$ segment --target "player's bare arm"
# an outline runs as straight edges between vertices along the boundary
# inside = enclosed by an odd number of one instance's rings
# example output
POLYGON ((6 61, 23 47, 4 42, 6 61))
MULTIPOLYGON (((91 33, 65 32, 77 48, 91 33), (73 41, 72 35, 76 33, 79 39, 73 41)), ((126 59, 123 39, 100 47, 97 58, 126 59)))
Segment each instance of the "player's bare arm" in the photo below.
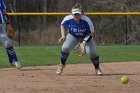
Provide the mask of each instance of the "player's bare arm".
POLYGON ((59 40, 58 39, 58 43, 63 42, 65 40, 66 36, 65 37, 66 30, 63 26, 62 24, 61 26, 61 36, 59 40))

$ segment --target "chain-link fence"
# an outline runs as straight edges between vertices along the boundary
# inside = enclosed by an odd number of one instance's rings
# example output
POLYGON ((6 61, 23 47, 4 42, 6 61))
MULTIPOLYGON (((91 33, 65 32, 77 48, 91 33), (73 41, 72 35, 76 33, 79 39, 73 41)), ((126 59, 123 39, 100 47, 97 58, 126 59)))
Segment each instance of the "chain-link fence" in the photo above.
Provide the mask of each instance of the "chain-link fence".
MULTIPOLYGON (((21 16, 10 16, 11 22, 14 28, 15 32, 15 36, 13 40, 14 44, 17 45, 58 45, 57 41, 60 36, 60 23, 65 15, 55 16, 57 15, 53 15, 45 16, 47 15, 41 16, 37 15, 35 16, 31 16, 23 15, 21 16)), ((124 45, 131 44, 129 45, 136 44, 140 44, 140 16, 138 15, 90 15, 89 17, 91 18, 95 26, 95 34, 94 38, 95 38, 97 44, 105 44, 103 45, 110 44, 120 44, 124 45)), ((8 10, 8 12, 29 12, 27 13, 34 12, 63 12, 70 12, 71 8, 76 2, 76 0, 72 0, 69 2, 64 1, 66 0, 5 0, 8 10)), ((139 0, 120 0, 120 2, 113 0, 87 0, 89 1, 78 0, 78 2, 82 4, 85 11, 86 12, 107 12, 105 11, 114 12, 128 12, 128 11, 132 12, 136 12, 140 11, 139 5, 140 5, 139 0)))

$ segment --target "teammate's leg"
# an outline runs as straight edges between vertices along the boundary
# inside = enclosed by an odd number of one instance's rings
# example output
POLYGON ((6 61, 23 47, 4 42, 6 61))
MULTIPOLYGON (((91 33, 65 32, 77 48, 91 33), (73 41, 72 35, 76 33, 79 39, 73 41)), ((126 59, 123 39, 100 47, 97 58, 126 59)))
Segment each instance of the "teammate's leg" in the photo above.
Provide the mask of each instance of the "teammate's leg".
POLYGON ((9 59, 9 63, 14 65, 18 68, 21 68, 21 66, 18 61, 16 54, 16 53, 13 46, 11 41, 8 37, 6 33, 6 25, 5 24, 1 24, 0 27, 0 40, 6 49, 7 54, 9 59))
POLYGON ((97 54, 95 42, 94 42, 92 38, 86 45, 86 51, 88 55, 89 53, 90 57, 90 58, 95 68, 95 70, 96 74, 101 75, 102 73, 100 69, 99 63, 100 65, 99 60, 99 55, 97 54))
POLYGON ((64 42, 62 46, 61 53, 60 52, 61 56, 60 54, 61 59, 60 64, 58 67, 57 71, 56 72, 57 74, 61 74, 63 70, 64 66, 65 68, 66 61, 68 57, 71 50, 72 49, 78 44, 78 43, 77 39, 70 34, 68 34, 65 41, 64 42))

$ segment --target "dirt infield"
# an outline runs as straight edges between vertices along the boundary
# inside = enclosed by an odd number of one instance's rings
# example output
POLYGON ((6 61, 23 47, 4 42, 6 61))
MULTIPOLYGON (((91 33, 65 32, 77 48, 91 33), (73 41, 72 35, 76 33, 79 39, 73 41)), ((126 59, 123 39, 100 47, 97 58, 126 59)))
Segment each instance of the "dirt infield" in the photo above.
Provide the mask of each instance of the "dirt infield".
POLYGON ((58 76, 55 73, 57 66, 47 66, 31 67, 27 67, 23 68, 20 70, 18 70, 14 68, 8 68, 0 69, 0 93, 140 93, 140 62, 128 62, 118 63, 112 62, 114 63, 102 63, 101 66, 104 73, 104 76, 96 76, 93 68, 92 64, 75 64, 67 65, 65 69, 63 74, 58 76), (130 80, 128 84, 121 84, 120 82, 120 78, 123 74, 128 76, 130 80))

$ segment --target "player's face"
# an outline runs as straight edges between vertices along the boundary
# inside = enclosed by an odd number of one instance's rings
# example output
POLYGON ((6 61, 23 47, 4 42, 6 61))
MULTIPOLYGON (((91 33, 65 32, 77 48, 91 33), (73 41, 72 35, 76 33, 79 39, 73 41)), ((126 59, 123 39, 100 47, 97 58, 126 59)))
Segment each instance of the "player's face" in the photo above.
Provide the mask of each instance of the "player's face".
POLYGON ((73 15, 74 17, 75 22, 76 21, 80 21, 81 16, 82 15, 77 13, 73 15))

